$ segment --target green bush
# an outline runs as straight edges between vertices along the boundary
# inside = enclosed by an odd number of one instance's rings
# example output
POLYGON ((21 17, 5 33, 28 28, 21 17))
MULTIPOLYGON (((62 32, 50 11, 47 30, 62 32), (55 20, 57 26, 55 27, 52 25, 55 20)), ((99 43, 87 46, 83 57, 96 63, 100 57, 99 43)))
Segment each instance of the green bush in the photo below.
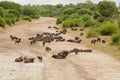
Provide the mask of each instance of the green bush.
POLYGON ((63 28, 73 27, 74 26, 74 22, 71 20, 67 20, 62 23, 63 28))
POLYGON ((61 24, 62 22, 60 18, 57 18, 56 24, 61 24))
POLYGON ((87 27, 94 26, 94 20, 90 20, 92 19, 86 21, 84 26, 87 27))
POLYGON ((94 37, 98 37, 100 34, 95 30, 91 29, 87 32, 87 36, 85 37, 89 38, 94 37))
POLYGON ((68 19, 80 18, 81 17, 77 14, 76 13, 69 15, 68 19))
POLYGON ((117 33, 112 35, 112 43, 118 45, 120 45, 120 32, 117 33))
POLYGON ((112 34, 117 32, 118 28, 116 24, 109 22, 105 22, 104 23, 103 22, 99 28, 98 27, 98 31, 99 31, 101 35, 112 35, 112 34))
POLYGON ((102 23, 103 22, 105 21, 105 18, 101 16, 100 17, 99 16, 97 20, 102 23))
POLYGON ((25 16, 21 19, 26 20, 30 22, 32 21, 31 17, 27 16, 25 16))
POLYGON ((35 15, 31 18, 38 19, 41 17, 39 15, 35 15))
POLYGON ((11 20, 12 24, 15 24, 16 20, 17 19, 13 18, 11 20))
POLYGON ((73 8, 67 7, 69 8, 65 8, 62 12, 62 14, 67 15, 69 15, 75 12, 75 9, 73 8))
POLYGON ((93 13, 94 12, 90 10, 85 8, 81 8, 83 9, 78 10, 78 14, 80 15, 89 14, 87 15, 92 15, 93 13))
POLYGON ((91 16, 87 14, 82 16, 83 21, 85 21, 85 22, 90 19, 91 19, 91 16))
POLYGON ((0 26, 3 28, 5 28, 5 20, 4 19, 0 17, 0 26))
POLYGON ((5 18, 6 25, 7 24, 11 26, 12 24, 12 23, 11 19, 7 18, 5 18))
POLYGON ((118 22, 118 26, 120 29, 120 19, 119 17, 117 24, 118 22))

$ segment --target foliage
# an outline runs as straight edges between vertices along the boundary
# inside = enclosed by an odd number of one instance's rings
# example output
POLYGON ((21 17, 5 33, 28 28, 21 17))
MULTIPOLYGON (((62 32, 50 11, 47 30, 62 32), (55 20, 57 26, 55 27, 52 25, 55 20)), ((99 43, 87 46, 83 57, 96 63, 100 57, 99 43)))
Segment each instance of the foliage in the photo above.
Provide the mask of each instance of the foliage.
POLYGON ((9 18, 5 18, 6 25, 7 24, 11 26, 12 24, 12 20, 9 18))
POLYGON ((118 22, 118 26, 120 29, 120 19, 119 17, 117 24, 118 22))
POLYGON ((75 9, 73 8, 65 8, 62 12, 62 14, 69 15, 75 12, 75 9))
POLYGON ((21 19, 26 20, 30 22, 32 21, 31 17, 27 16, 25 16, 21 19))
POLYGON ((80 9, 79 11, 78 9, 78 14, 80 15, 89 14, 87 15, 92 15, 93 13, 94 12, 88 9, 80 9))
POLYGON ((5 28, 5 20, 4 19, 0 17, 0 27, 5 28))
POLYGON ((95 21, 91 19, 90 19, 86 21, 84 26, 87 27, 94 26, 94 23, 95 21))
POLYGON ((27 16, 31 16, 29 17, 33 18, 37 15, 39 15, 39 10, 34 6, 29 5, 25 5, 23 8, 23 12, 22 10, 23 15, 27 16))
POLYGON ((115 13, 117 8, 115 2, 109 1, 100 1, 97 6, 98 8, 99 13, 100 12, 102 16, 107 17, 112 17, 115 13))
POLYGON ((84 23, 81 18, 77 18, 79 19, 76 18, 75 19, 71 19, 65 20, 62 24, 64 28, 73 27, 79 27, 84 26, 84 23))
POLYGON ((89 20, 90 18, 91 20, 91 16, 87 14, 82 16, 83 21, 85 21, 85 22, 89 20))
POLYGON ((101 25, 98 29, 100 33, 100 34, 105 35, 111 35, 117 32, 118 28, 116 24, 109 22, 105 22, 101 24, 101 25))
POLYGON ((120 45, 119 42, 120 44, 120 32, 113 34, 112 37, 112 43, 118 45, 120 45))

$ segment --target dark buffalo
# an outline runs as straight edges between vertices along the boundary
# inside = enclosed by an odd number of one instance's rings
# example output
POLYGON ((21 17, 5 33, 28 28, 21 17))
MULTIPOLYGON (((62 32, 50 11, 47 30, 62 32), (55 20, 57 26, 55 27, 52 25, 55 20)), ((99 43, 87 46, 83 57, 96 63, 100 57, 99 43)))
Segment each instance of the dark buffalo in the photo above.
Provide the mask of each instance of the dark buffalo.
POLYGON ((35 58, 25 58, 24 61, 24 63, 33 63, 35 58))
POLYGON ((23 58, 21 57, 17 58, 16 57, 15 62, 22 62, 23 60, 23 58))
POLYGON ((96 39, 92 39, 91 42, 91 44, 94 44, 98 41, 96 39))
POLYGON ((49 52, 50 50, 51 52, 51 48, 47 47, 45 47, 45 50, 49 52))
POLYGON ((15 43, 16 44, 17 43, 18 45, 21 41, 21 38, 20 38, 16 40, 15 43))

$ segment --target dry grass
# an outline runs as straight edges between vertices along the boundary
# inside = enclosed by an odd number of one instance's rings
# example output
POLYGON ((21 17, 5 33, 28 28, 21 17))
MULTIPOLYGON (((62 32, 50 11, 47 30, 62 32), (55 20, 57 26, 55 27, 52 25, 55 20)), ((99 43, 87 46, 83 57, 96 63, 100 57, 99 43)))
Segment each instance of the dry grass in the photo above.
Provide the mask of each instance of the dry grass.
POLYGON ((84 36, 80 36, 80 30, 78 30, 82 27, 79 27, 77 31, 71 31, 70 27, 68 30, 68 33, 74 36, 79 36, 81 40, 82 38, 83 42, 82 40, 81 44, 91 48, 94 49, 96 49, 109 55, 112 56, 118 60, 120 60, 120 50, 118 46, 112 45, 111 44, 111 36, 100 36, 100 38, 106 40, 106 43, 104 44, 100 42, 101 43, 92 44, 90 43, 91 39, 94 39, 92 38, 86 38, 86 32, 90 29, 85 29, 84 32, 84 36))

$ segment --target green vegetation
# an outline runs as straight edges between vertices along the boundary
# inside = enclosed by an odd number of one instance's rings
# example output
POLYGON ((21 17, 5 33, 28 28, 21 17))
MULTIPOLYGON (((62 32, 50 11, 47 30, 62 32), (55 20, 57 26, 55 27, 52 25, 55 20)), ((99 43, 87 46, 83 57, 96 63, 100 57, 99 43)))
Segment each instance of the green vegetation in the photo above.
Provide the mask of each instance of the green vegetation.
POLYGON ((112 37, 112 43, 116 45, 119 45, 120 47, 120 32, 113 34, 112 37))
POLYGON ((99 26, 98 31, 101 33, 99 34, 106 35, 111 35, 117 32, 118 28, 116 24, 109 22, 105 22, 103 23, 102 23, 100 27, 99 26))
POLYGON ((5 20, 2 18, 0 18, 0 26, 4 28, 5 26, 5 20))
POLYGON ((109 1, 103 1, 99 2, 97 6, 98 10, 101 14, 102 15, 105 17, 112 17, 116 12, 117 8, 115 2, 109 1))
POLYGON ((10 25, 14 24, 22 19, 25 20, 27 20, 31 22, 33 20, 31 19, 36 19, 40 18, 40 9, 36 7, 38 6, 36 6, 27 5, 23 6, 21 5, 13 2, 1 1, 0 4, 0 27, 5 28, 6 25, 12 26, 10 25))
POLYGON ((99 37, 100 34, 95 30, 91 29, 87 31, 87 38, 98 37, 99 37))

